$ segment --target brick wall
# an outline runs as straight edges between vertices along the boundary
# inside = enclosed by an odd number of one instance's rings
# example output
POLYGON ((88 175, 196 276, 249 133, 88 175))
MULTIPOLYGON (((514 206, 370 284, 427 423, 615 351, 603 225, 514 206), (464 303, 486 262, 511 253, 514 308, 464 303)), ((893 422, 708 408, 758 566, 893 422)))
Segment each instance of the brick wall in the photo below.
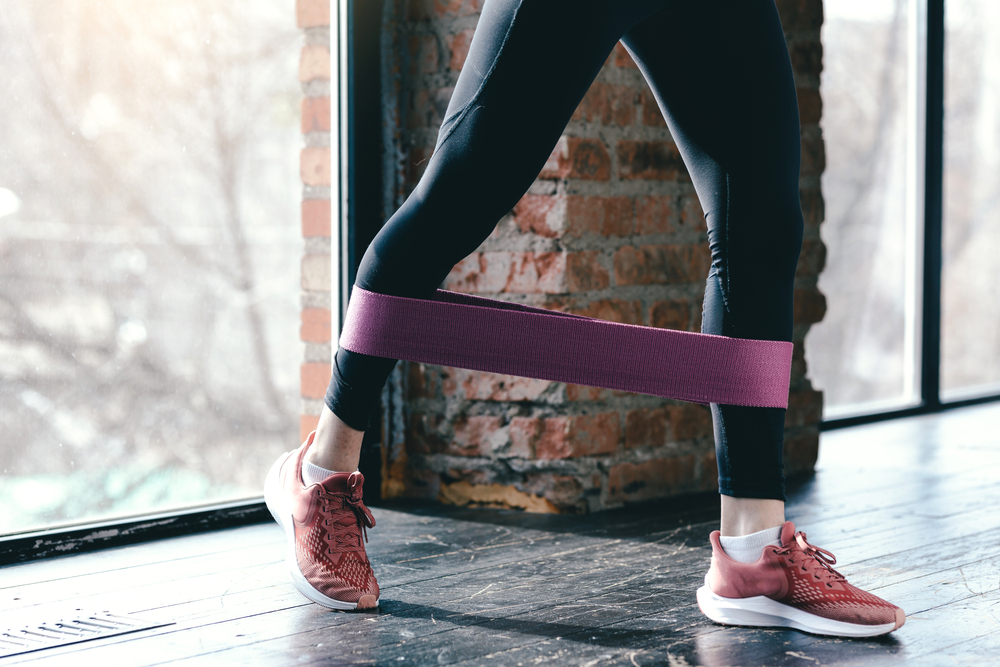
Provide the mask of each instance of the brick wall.
POLYGON ((299 79, 302 87, 301 120, 304 143, 300 158, 300 167, 303 189, 301 216, 302 231, 305 243, 301 267, 301 339, 304 343, 305 355, 301 365, 302 414, 300 418, 301 440, 316 426, 331 373, 331 203, 330 199, 331 171, 330 127, 330 0, 297 0, 297 24, 304 34, 299 71, 299 79))
MULTIPOLYGON (((703 291, 710 263, 706 225, 692 185, 649 90, 627 52, 620 46, 612 53, 532 187, 477 251, 456 266, 441 287, 621 322, 700 332, 703 291)), ((382 497, 411 496, 552 512, 590 511, 666 496, 718 488, 711 417, 707 407, 647 395, 402 361, 384 388, 382 497)), ((383 70, 386 218, 404 201, 426 164, 481 10, 482 0, 387 0, 384 5, 383 70)), ((794 343, 791 395, 786 422, 786 475, 812 470, 817 455, 822 396, 807 380, 802 342, 812 323, 822 320, 826 301, 815 285, 826 253, 818 231, 824 213, 819 181, 824 162, 819 96, 821 0, 778 0, 797 82, 803 128, 801 196, 807 231, 796 279, 794 343)), ((328 3, 299 0, 299 23, 306 35, 301 75, 303 80, 304 184, 303 334, 307 355, 302 368, 303 434, 314 427, 329 376, 329 136, 324 105, 329 105, 328 3)))

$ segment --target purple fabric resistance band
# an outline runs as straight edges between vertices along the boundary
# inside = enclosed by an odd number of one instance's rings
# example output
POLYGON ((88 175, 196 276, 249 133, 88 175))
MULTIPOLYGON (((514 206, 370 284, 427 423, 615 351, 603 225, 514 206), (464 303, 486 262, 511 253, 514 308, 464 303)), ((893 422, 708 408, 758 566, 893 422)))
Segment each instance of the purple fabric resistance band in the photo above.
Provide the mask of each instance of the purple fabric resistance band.
POLYGON ((515 303, 438 289, 432 300, 391 296, 368 291, 354 285, 339 345, 346 350, 369 355, 634 392, 702 404, 712 403, 787 409, 793 342, 744 339, 612 322, 515 303))

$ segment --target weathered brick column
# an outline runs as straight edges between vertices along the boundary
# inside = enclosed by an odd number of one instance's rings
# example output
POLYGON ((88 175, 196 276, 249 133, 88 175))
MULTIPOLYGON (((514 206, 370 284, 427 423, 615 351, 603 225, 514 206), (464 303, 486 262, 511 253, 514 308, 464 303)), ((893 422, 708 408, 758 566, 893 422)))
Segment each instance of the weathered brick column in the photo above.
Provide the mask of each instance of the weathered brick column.
POLYGON ((299 78, 303 92, 301 120, 304 143, 300 160, 303 195, 301 214, 302 231, 305 243, 301 267, 302 304, 300 337, 305 344, 305 354, 301 367, 302 414, 300 418, 301 440, 315 428, 323 405, 322 401, 331 376, 331 228, 330 59, 330 0, 297 0, 297 26, 303 30, 304 40, 300 61, 299 78))
MULTIPOLYGON (((477 251, 455 267, 442 287, 630 324, 700 331, 702 298, 710 262, 706 224, 691 181, 648 87, 626 51, 619 45, 609 58, 532 187, 477 251)), ((540 511, 578 512, 602 509, 637 501, 718 488, 711 415, 707 407, 632 393, 401 361, 383 393, 383 496, 421 496, 461 504, 470 502, 540 511)), ((396 0, 385 4, 383 58, 388 183, 387 216, 401 203, 423 172, 477 23, 482 0, 396 0)), ((778 0, 801 101, 803 155, 801 194, 806 223, 805 241, 796 278, 792 390, 786 424, 786 475, 812 470, 817 455, 822 396, 807 379, 802 344, 810 326, 823 318, 826 301, 815 285, 826 253, 818 232, 824 209, 819 180, 824 164, 819 99, 821 0, 778 0)))

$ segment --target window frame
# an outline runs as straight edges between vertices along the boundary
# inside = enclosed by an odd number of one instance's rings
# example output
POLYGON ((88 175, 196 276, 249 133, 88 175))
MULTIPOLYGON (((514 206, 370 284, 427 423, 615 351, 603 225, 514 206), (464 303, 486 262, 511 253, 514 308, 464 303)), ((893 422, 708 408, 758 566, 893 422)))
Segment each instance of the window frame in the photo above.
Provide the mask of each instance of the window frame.
POLYGON ((920 401, 916 406, 854 415, 820 421, 820 432, 892 419, 933 413, 1000 400, 1000 394, 992 394, 942 402, 940 385, 943 246, 944 113, 945 31, 945 0, 923 0, 924 22, 923 29, 925 60, 922 79, 917 83, 924 88, 923 177, 923 233, 921 274, 917 278, 922 284, 919 327, 921 332, 919 353, 920 401))

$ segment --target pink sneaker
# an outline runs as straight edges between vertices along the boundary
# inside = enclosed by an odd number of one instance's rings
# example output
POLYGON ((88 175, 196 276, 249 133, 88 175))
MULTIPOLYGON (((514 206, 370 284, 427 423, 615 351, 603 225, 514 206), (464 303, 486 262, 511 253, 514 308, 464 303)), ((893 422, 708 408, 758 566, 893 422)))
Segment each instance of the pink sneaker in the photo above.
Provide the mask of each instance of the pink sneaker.
POLYGON ((314 430, 300 448, 280 456, 270 470, 265 481, 265 502, 272 515, 285 531, 287 539, 286 562, 296 589, 313 602, 336 610, 371 609, 378 606, 379 587, 367 557, 362 537, 367 541, 366 528, 375 526, 375 519, 362 500, 364 479, 360 472, 334 474, 322 482, 306 487, 302 481, 302 460, 316 434, 314 430))
POLYGON ((781 547, 766 546, 757 562, 748 565, 732 560, 721 547, 719 531, 713 531, 710 536, 713 552, 711 564, 703 586, 697 590, 698 604, 704 614, 714 621, 728 625, 789 627, 816 634, 850 637, 867 637, 885 634, 901 627, 906 620, 903 610, 880 598, 848 584, 845 577, 831 567, 837 561, 831 552, 807 544, 805 532, 796 533, 793 522, 787 520, 781 530, 781 547))

